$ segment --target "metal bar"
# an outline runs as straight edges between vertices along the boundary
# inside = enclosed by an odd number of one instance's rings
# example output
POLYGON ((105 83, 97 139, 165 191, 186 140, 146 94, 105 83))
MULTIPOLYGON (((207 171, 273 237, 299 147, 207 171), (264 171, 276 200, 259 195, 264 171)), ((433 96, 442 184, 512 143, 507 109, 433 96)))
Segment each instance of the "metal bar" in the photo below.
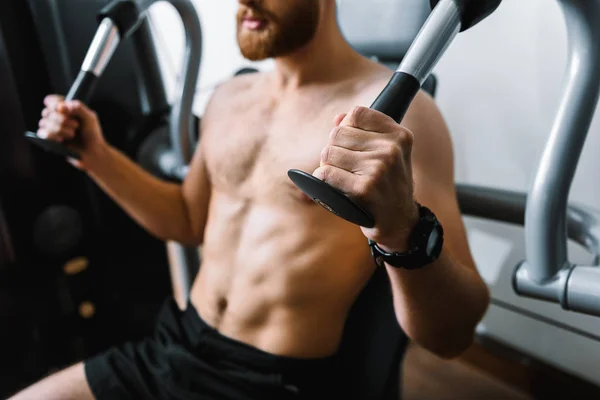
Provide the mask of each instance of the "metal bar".
POLYGON ((81 70, 92 73, 97 77, 100 77, 112 58, 120 42, 119 30, 110 18, 104 18, 101 22, 98 28, 84 60, 82 64, 81 70))
POLYGON ((526 193, 477 186, 464 184, 456 184, 456 188, 459 205, 463 214, 492 220, 520 225, 524 225, 525 208, 527 196, 526 193))
POLYGON ((194 121, 192 113, 192 109, 199 73, 202 50, 202 34, 200 22, 194 6, 190 0, 169 0, 178 12, 183 23, 186 39, 185 57, 175 97, 177 101, 173 104, 170 121, 171 127, 171 143, 175 150, 181 165, 187 165, 191 160, 195 142, 194 121))
POLYGON ((567 283, 565 294, 565 304, 564 308, 573 311, 590 315, 600 316, 600 289, 600 268, 587 266, 575 266, 572 270, 567 283))
POLYGON ((422 85, 430 74, 432 70, 460 30, 461 26, 461 20, 460 9, 454 0, 442 0, 434 9, 422 27, 406 54, 397 70, 415 77, 422 85))
MULTIPOLYGON (((194 150, 195 136, 194 128, 195 124, 192 108, 199 74, 202 48, 202 33, 199 19, 194 6, 190 0, 138 0, 136 4, 141 14, 146 13, 151 6, 158 1, 166 1, 174 7, 182 20, 185 33, 186 49, 179 81, 176 90, 169 120, 171 147, 167 152, 163 151, 157 155, 161 169, 168 168, 165 172, 172 176, 183 179, 194 150)), ((173 288, 180 307, 185 308, 185 304, 188 300, 192 282, 200 263, 197 247, 187 247, 175 242, 167 242, 167 248, 169 256, 170 271, 173 288)))
POLYGON ((189 0, 137 0, 136 3, 141 14, 145 13, 155 2, 165 1, 173 6, 178 13, 182 21, 185 33, 186 47, 182 70, 174 98, 176 99, 172 107, 170 118, 171 136, 171 143, 179 162, 182 166, 188 164, 191 160, 195 140, 194 123, 192 109, 196 85, 198 80, 202 50, 202 32, 199 18, 193 3, 189 0))
POLYGON ((176 300, 181 309, 185 309, 188 301, 192 283, 194 279, 200 263, 199 248, 185 247, 175 242, 167 242, 167 249, 173 294, 176 300))
MULTIPOLYGON (((456 184, 457 196, 461 212, 465 215, 519 225, 523 225, 525 220, 525 213, 527 198, 526 193, 464 184, 456 184)), ((586 248, 595 258, 594 264, 598 264, 600 260, 600 212, 578 205, 570 204, 567 209, 567 234, 568 238, 586 248)))
MULTIPOLYGON (((600 316, 600 267, 600 212, 584 207, 570 204, 567 210, 567 234, 569 239, 574 241, 586 248, 594 257, 593 266, 573 266, 568 264, 549 280, 541 284, 534 280, 529 274, 530 267, 526 261, 519 264, 515 270, 513 277, 513 289, 517 294, 551 302, 560 303, 564 309, 589 315, 600 316)), ((456 184, 458 202, 463 215, 519 225, 523 225, 527 198, 526 193, 461 184, 456 184)))
POLYGON ((156 50, 148 20, 145 17, 138 29, 134 32, 131 38, 134 44, 134 50, 139 61, 139 68, 136 69, 136 77, 141 82, 140 86, 144 92, 141 95, 143 110, 145 114, 167 110, 170 106, 165 89, 161 70, 157 60, 156 50))
POLYGON ((568 195, 578 162, 598 100, 600 85, 600 23, 600 2, 587 0, 559 0, 565 16, 569 40, 568 65, 565 85, 563 95, 550 137, 542 157, 528 197, 525 221, 527 265, 528 275, 534 282, 543 283, 552 279, 558 271, 568 265, 567 252, 567 232, 566 215, 568 195))

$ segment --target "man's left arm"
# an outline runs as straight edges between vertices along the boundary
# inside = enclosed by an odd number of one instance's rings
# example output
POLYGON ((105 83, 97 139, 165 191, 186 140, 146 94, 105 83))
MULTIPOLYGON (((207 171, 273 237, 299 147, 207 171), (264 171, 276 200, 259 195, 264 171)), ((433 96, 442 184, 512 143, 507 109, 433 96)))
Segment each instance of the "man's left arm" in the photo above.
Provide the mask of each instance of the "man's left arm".
MULTIPOLYGON (((468 244, 466 231, 458 204, 455 186, 453 147, 448 129, 435 103, 427 96, 422 94, 413 101, 413 108, 402 123, 415 135, 412 150, 412 163, 414 182, 414 198, 433 211, 444 229, 444 242, 440 256, 437 260, 421 269, 409 270, 385 265, 392 283, 397 318, 403 329, 413 340, 434 353, 446 358, 458 356, 469 347, 473 339, 475 328, 483 316, 489 304, 489 291, 477 270, 468 244)), ((401 233, 397 246, 391 243, 383 248, 387 251, 402 251, 406 244, 401 233)))
POLYGON ((489 304, 489 293, 486 285, 477 271, 470 250, 455 191, 452 145, 449 132, 438 109, 430 97, 421 93, 415 99, 401 126, 384 114, 359 106, 348 114, 337 116, 328 145, 322 153, 321 165, 313 174, 342 191, 369 210, 374 216, 377 225, 373 228, 361 228, 366 237, 377 243, 386 252, 403 252, 408 249, 410 234, 418 219, 418 210, 415 200, 433 211, 444 229, 444 242, 439 259, 422 268, 410 271, 385 264, 392 283, 395 311, 400 325, 410 338, 425 348, 443 358, 457 357, 472 344, 476 326, 483 316, 489 304))

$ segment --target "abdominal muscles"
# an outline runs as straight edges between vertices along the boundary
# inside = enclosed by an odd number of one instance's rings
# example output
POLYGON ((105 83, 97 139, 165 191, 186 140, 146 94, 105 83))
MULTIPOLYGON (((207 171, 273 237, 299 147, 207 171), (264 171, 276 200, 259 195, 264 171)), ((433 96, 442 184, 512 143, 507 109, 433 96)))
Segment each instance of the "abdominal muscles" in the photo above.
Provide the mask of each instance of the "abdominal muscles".
POLYGON ((200 272, 192 290, 191 300, 204 320, 223 334, 271 353, 295 357, 318 357, 330 355, 336 351, 348 311, 356 297, 370 277, 374 268, 367 243, 359 228, 330 214, 311 202, 295 200, 290 204, 281 201, 276 205, 244 201, 214 192, 211 202, 209 218, 205 232, 200 272))

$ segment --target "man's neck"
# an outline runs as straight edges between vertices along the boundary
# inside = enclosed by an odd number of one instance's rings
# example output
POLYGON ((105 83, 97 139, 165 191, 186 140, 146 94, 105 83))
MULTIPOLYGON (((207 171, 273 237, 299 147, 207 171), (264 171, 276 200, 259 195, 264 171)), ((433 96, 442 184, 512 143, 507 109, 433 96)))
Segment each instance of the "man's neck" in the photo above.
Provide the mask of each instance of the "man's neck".
POLYGON ((351 48, 351 46, 344 39, 337 26, 320 26, 311 42, 306 46, 287 56, 275 58, 275 83, 280 90, 294 89, 305 86, 340 81, 354 75, 358 68, 364 67, 366 60, 351 48))

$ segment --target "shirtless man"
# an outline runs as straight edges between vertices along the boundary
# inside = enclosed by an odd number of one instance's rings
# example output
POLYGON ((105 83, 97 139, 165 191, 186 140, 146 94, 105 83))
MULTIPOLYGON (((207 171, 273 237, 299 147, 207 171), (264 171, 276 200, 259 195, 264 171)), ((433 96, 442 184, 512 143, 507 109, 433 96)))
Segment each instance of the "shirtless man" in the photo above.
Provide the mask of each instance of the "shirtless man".
POLYGON ((471 256, 455 195, 452 144, 448 130, 432 99, 424 93, 418 94, 401 126, 388 117, 367 108, 392 76, 389 70, 357 54, 345 41, 337 25, 335 0, 239 0, 238 41, 243 55, 250 60, 275 59, 274 71, 239 76, 221 85, 215 92, 202 119, 201 140, 183 185, 163 182, 147 173, 104 140, 96 115, 82 104, 48 96, 38 135, 60 141, 81 135, 81 162, 70 161, 86 172, 147 231, 162 239, 203 246, 203 263, 192 289, 187 310, 179 311, 172 301, 160 313, 156 335, 140 343, 122 345, 47 378, 18 394, 14 399, 123 399, 127 398, 228 399, 340 398, 341 386, 328 379, 350 307, 376 268, 385 268, 392 284, 397 321, 410 339, 443 358, 459 356, 472 342, 475 328, 487 308, 489 295, 471 256), (418 202, 433 211, 446 231, 440 257, 415 271, 387 265, 376 267, 366 239, 372 239, 384 250, 402 252, 408 248, 409 237, 418 220, 418 202), (307 198, 286 176, 291 167, 312 172, 361 203, 375 216, 376 228, 364 229, 338 218, 307 198))

